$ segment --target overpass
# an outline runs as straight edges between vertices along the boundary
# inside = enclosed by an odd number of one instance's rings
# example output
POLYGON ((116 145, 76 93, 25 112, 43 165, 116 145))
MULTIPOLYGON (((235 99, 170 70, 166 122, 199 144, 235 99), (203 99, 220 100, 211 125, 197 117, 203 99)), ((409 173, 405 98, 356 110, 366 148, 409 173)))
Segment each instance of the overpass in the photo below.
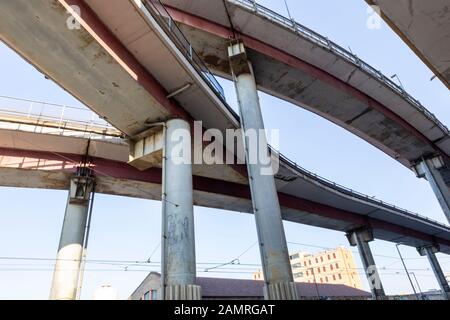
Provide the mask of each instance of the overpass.
POLYGON ((450 62, 448 58, 448 52, 450 52, 450 21, 449 19, 450 9, 448 1, 444 0, 423 1, 419 0, 403 1, 375 0, 365 0, 369 5, 378 7, 379 13, 384 20, 427 66, 431 69, 434 74, 450 89, 450 62))
MULTIPOLYGON (((104 2, 92 0, 26 1, 1 2, 0 36, 2 40, 38 69, 114 126, 133 144, 146 137, 150 126, 176 118, 179 124, 202 120, 204 129, 213 128, 221 130, 240 127, 240 118, 227 106, 220 87, 202 61, 207 61, 218 72, 225 73, 198 48, 193 26, 178 28, 173 20, 194 20, 199 17, 169 8, 169 13, 158 3, 152 2, 112 0, 105 7, 104 2)), ((427 155, 439 155, 445 161, 448 155, 448 130, 406 93, 394 91, 396 87, 377 73, 369 73, 367 64, 360 63, 361 69, 355 67, 349 72, 347 84, 336 76, 284 52, 282 65, 272 57, 263 57, 262 63, 270 62, 287 70, 298 83, 285 83, 269 89, 280 97, 292 96, 289 100, 306 107, 357 134, 408 166, 427 155), (282 90, 300 88, 304 81, 307 85, 294 94, 282 90), (380 103, 370 95, 375 95, 387 105, 380 103), (331 102, 340 107, 333 109, 331 102)), ((343 188, 303 170, 281 156, 281 169, 274 182, 278 195, 281 213, 284 219, 348 232, 352 243, 358 245, 365 262, 373 263, 367 243, 375 237, 395 242, 401 241, 413 246, 438 249, 448 253, 448 227, 435 223, 343 188)), ((66 168, 69 174, 33 171, 33 180, 13 173, 18 168, 7 168, 5 179, 12 185, 26 185, 30 180, 43 187, 59 186, 71 189, 66 216, 87 209, 91 185, 91 177, 80 176, 70 179, 70 170, 79 166, 88 147, 97 182, 97 191, 122 192, 134 197, 139 190, 162 190, 163 204, 167 203, 164 184, 174 182, 163 178, 164 161, 143 172, 124 164, 130 153, 126 144, 101 141, 81 142, 79 138, 71 138, 77 147, 68 148, 67 137, 5 131, 4 155, 13 158, 12 163, 24 167, 23 159, 31 158, 34 166, 66 168), (30 149, 30 142, 37 138, 39 150, 30 149), (119 180, 110 180, 101 187, 102 175, 119 180)), ((195 203, 244 211, 248 211, 255 207, 255 189, 262 186, 249 180, 244 165, 192 165, 195 203), (249 193, 248 181, 253 183, 249 193)), ((263 243, 278 246, 273 255, 263 256, 263 265, 267 263, 265 271, 273 273, 274 278, 288 280, 288 273, 277 273, 271 262, 283 267, 283 242, 276 215, 266 215, 277 224, 269 224, 259 212, 259 236, 273 238, 263 243)), ((261 6, 249 7, 247 2, 229 0, 227 4, 255 17, 255 25, 262 22, 261 30, 273 29, 298 38, 297 30, 291 30, 259 15, 261 6)), ((266 68, 265 64, 259 65, 258 53, 252 45, 265 50, 269 48, 253 38, 240 34, 235 38, 242 41, 254 66, 253 70, 257 83, 266 68)), ((212 35, 208 47, 214 50, 217 38, 221 41, 222 49, 227 52, 230 27, 222 27, 202 18, 203 27, 215 26, 219 31, 229 30, 219 35, 201 30, 201 34, 212 35)), ((277 280, 273 285, 267 276, 268 292, 278 295, 294 297, 289 281, 277 280)), ((67 284, 67 279, 58 264, 55 273, 55 293, 67 284)), ((190 262, 192 246, 185 243, 168 243, 172 250, 180 250, 190 262)), ((187 281, 170 287, 169 295, 176 295, 176 285, 187 285, 190 297, 199 297, 199 291, 187 281)), ((308 51, 316 49, 322 53, 321 38, 316 35, 316 43, 304 47, 299 39, 298 48, 308 51)), ((329 66, 327 54, 337 55, 336 50, 326 50, 325 54, 309 54, 310 59, 324 57, 322 68, 329 66)), ((171 254, 168 264, 190 264, 171 254)), ((59 254, 73 257, 73 253, 62 244, 59 254)), ((223 2, 198 0, 194 4, 217 5, 223 2)), ((263 76, 268 86, 259 84, 263 89, 278 81, 263 76)), ((342 68, 349 67, 341 50, 342 68)), ((173 217, 178 208, 164 208, 173 217)), ((191 221, 190 210, 184 211, 186 221, 191 221)), ((190 201, 176 192, 179 201, 190 201)), ((84 242, 84 235, 79 235, 78 243, 84 242)), ((273 197, 272 192, 267 192, 265 198, 273 197)), ((63 229, 63 236, 72 229, 63 229)), ((79 226, 80 221, 69 221, 79 226)), ((59 257, 61 265, 66 260, 59 257)), ((234 33, 238 30, 234 22, 234 33)))
MULTIPOLYGON (((430 183, 449 221, 450 217, 450 137, 448 129, 418 101, 390 79, 344 48, 300 24, 250 0, 228 0, 224 2, 217 0, 166 0, 168 10, 196 51, 214 73, 230 79, 231 75, 226 49, 230 38, 240 38, 244 43, 255 70, 255 79, 260 90, 313 112, 344 128, 370 143, 415 172, 418 177, 425 177, 430 183)), ((439 24, 441 33, 449 29, 439 24)), ((435 40, 444 46, 449 42, 435 40)), ((445 55, 448 50, 437 51, 445 55)))
MULTIPOLYGON (((95 173, 96 179, 96 192, 106 194, 156 200, 161 200, 161 168, 152 168, 143 172, 128 164, 130 148, 129 143, 120 132, 101 121, 90 121, 91 115, 68 116, 66 111, 68 107, 2 96, 0 100, 0 178, 1 186, 68 190, 71 177, 82 162, 85 155, 89 155, 89 162, 95 173)), ((433 244, 439 246, 442 253, 450 254, 450 228, 428 218, 357 192, 321 177, 299 166, 280 155, 282 160, 277 186, 283 220, 344 232, 360 228, 370 226, 376 239, 399 243, 418 248, 433 244), (292 177, 287 180, 280 177, 292 177)), ((194 203, 199 206, 241 212, 252 213, 251 197, 248 183, 240 183, 204 177, 194 170, 193 182, 194 192, 194 203)))

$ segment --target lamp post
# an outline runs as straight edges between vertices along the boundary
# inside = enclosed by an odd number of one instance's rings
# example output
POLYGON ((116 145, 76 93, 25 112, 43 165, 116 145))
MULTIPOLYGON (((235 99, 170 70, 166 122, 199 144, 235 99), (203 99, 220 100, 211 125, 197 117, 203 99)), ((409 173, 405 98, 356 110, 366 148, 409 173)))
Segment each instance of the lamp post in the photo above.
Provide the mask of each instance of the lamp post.
POLYGON ((402 256, 400 251, 399 249, 399 245, 401 245, 401 243, 397 243, 396 246, 397 250, 404 268, 407 276, 408 278, 412 288, 417 300, 419 300, 419 297, 416 291, 410 276, 405 263, 402 256))

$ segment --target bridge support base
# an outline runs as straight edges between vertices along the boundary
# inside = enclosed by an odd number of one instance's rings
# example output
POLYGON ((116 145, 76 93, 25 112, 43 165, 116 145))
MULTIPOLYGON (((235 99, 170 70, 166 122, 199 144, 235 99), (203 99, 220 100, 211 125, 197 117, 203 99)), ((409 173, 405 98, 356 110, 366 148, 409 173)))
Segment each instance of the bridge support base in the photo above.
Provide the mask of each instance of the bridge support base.
POLYGON ((417 249, 421 257, 426 255, 430 263, 437 280, 441 289, 442 295, 445 300, 450 300, 450 287, 447 281, 435 254, 440 249, 436 246, 431 245, 427 246, 421 247, 417 249))
POLYGON ((265 286, 264 289, 264 296, 266 300, 294 300, 298 299, 296 287, 294 282, 283 282, 285 283, 278 282, 280 283, 270 284, 265 286))
POLYGON ((189 123, 181 119, 175 119, 167 121, 164 135, 162 193, 162 288, 161 297, 168 300, 189 299, 201 299, 200 287, 195 285, 196 281, 195 241, 194 226, 193 197, 191 142, 191 132, 189 123))
POLYGON ((274 176, 271 165, 264 166, 259 155, 269 155, 262 114, 260 107, 258 94, 251 63, 247 59, 243 43, 239 42, 229 47, 229 58, 239 102, 240 114, 246 153, 247 167, 259 242, 260 251, 266 287, 265 288, 265 299, 297 299, 297 293, 293 282, 293 278, 281 214, 274 176), (250 146, 246 136, 249 131, 256 133, 257 141, 251 141, 255 144, 250 146), (256 145, 258 149, 258 156, 251 155, 250 150, 256 145))
POLYGON ((441 157, 436 157, 432 158, 423 160, 418 164, 414 167, 417 176, 421 178, 425 177, 428 181, 439 202, 440 205, 447 219, 450 224, 450 188, 446 184, 439 170, 445 166, 445 164, 441 157))
POLYGON ((366 228, 361 228, 347 233, 347 237, 351 246, 357 246, 370 287, 373 300, 381 300, 385 299, 385 294, 376 266, 369 244, 369 242, 374 240, 371 230, 366 228))
POLYGON ((201 287, 196 285, 174 285, 170 286, 167 286, 165 292, 165 299, 168 300, 201 300, 201 287))
POLYGON ((69 195, 65 213, 56 262, 53 277, 50 298, 52 300, 75 300, 77 297, 78 284, 81 271, 81 262, 83 253, 89 207, 89 202, 93 184, 93 178, 86 175, 77 175, 71 179, 69 195))

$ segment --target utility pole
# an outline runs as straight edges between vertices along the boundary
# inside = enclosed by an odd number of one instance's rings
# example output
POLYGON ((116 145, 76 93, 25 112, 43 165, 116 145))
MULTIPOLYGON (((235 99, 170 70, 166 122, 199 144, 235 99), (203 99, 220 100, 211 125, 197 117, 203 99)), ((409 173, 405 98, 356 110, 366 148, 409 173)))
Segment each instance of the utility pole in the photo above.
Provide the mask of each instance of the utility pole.
POLYGON ((407 276, 408 278, 412 288, 417 300, 419 300, 419 298, 414 286, 411 278, 408 271, 405 263, 402 256, 400 251, 399 249, 399 245, 401 245, 401 243, 397 243, 396 246, 397 250, 404 268, 407 276))
POLYGON ((312 273, 314 280, 314 281, 316 292, 318 299, 320 299, 320 295, 319 290, 316 279, 315 275, 314 268, 309 268, 312 272, 312 273))
POLYGON ((424 300, 423 297, 424 299, 422 291, 417 278, 414 272, 410 272, 410 274, 412 274, 414 278, 416 283, 419 290, 419 292, 421 300, 424 300))

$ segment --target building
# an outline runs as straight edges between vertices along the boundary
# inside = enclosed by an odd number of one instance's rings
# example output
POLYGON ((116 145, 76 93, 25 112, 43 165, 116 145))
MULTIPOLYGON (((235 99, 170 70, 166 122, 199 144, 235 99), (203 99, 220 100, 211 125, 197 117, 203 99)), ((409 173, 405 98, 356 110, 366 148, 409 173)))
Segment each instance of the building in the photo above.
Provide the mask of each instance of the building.
MULTIPOLYGON (((208 278, 198 277, 196 283, 202 287, 202 296, 204 300, 263 300, 263 289, 264 281, 234 279, 208 278)), ((323 284, 301 283, 296 283, 299 298, 307 300, 326 299, 340 300, 347 299, 371 299, 371 294, 365 291, 343 285, 323 284)), ((158 294, 161 279, 159 273, 151 272, 131 295, 129 300, 156 300, 159 298, 158 294)))
POLYGON ((325 284, 337 284, 352 287, 358 289, 362 289, 362 282, 355 263, 352 252, 348 249, 342 246, 335 249, 312 254, 304 252, 300 252, 290 255, 291 264, 295 281, 299 282, 325 284))
POLYGON ((414 294, 407 294, 393 295, 388 298, 391 300, 418 300, 416 299, 423 300, 444 300, 443 295, 441 290, 439 290, 433 289, 426 292, 419 292, 418 291, 417 296, 414 294))

